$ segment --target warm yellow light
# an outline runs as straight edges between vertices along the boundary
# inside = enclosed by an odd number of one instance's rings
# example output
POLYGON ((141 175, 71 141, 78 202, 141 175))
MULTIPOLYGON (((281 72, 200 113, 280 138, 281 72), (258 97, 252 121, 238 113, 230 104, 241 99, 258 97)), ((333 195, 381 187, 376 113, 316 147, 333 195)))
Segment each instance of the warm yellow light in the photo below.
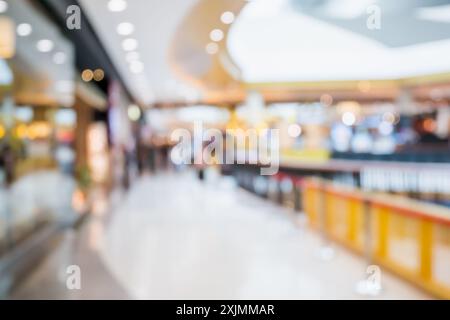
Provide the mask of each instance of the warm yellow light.
POLYGON ((51 133, 51 129, 48 123, 44 122, 35 122, 29 126, 27 132, 28 138, 32 140, 42 138, 47 138, 51 133))
POLYGON ((93 74, 93 77, 95 81, 102 81, 104 79, 104 75, 105 75, 103 70, 101 69, 96 69, 93 74))
POLYGON ((72 198, 72 208, 78 213, 84 213, 86 209, 86 197, 84 193, 80 190, 77 190, 73 193, 72 198))
POLYGON ((82 73, 81 76, 82 80, 86 82, 90 82, 94 77, 94 75, 93 71, 89 69, 85 69, 82 73))
POLYGON ((355 101, 345 101, 338 103, 337 108, 338 113, 342 114, 346 112, 351 112, 357 115, 360 113, 361 107, 359 103, 355 101))
POLYGON ((361 92, 366 93, 370 91, 371 89, 371 82, 367 81, 360 81, 358 84, 358 88, 361 92))
POLYGON ((8 59, 13 57, 15 53, 15 31, 14 22, 10 18, 6 17, 0 17, 0 58, 8 59))
POLYGON ((0 126, 0 139, 1 139, 5 136, 6 132, 5 128, 1 125, 0 126))
POLYGON ((21 124, 16 127, 16 136, 17 134, 18 138, 23 139, 27 138, 28 134, 27 126, 25 124, 21 124))

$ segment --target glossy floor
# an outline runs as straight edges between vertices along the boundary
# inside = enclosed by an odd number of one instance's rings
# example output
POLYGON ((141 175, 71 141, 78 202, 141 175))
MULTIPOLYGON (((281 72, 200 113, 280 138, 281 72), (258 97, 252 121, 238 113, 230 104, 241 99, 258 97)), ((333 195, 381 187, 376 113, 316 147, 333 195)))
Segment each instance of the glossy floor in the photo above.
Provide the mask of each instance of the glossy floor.
MULTIPOLYGON (((85 299, 105 298, 130 299, 348 299, 374 298, 356 292, 357 283, 366 277, 367 264, 364 259, 336 246, 331 250, 323 250, 323 240, 314 232, 308 229, 303 217, 263 200, 235 187, 233 181, 225 178, 213 177, 201 184, 191 172, 145 176, 139 179, 127 194, 114 193, 108 203, 98 197, 92 218, 78 231, 68 232, 60 246, 34 270, 22 286, 14 292, 12 298, 85 299), (68 265, 78 265, 81 269, 81 290, 70 290, 66 288, 67 270, 68 265)), ((375 298, 390 299, 427 299, 427 295, 399 279, 382 270, 381 276, 382 292, 375 298)))

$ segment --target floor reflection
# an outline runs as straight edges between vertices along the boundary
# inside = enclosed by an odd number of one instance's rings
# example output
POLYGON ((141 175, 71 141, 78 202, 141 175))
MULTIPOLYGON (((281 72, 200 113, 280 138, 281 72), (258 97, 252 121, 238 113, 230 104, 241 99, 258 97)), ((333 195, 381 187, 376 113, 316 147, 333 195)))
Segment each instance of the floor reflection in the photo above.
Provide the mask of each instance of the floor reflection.
MULTIPOLYGON (((288 211, 236 188, 232 180, 217 177, 201 184, 192 173, 180 174, 165 174, 141 177, 121 200, 96 204, 96 212, 80 230, 68 233, 58 249, 33 273, 29 279, 15 294, 16 298, 74 298, 201 299, 288 299, 335 298, 352 299, 365 298, 356 293, 355 286, 365 276, 366 264, 363 259, 337 247, 333 259, 326 261, 319 259, 317 254, 323 241, 305 225, 305 221, 288 211), (65 288, 65 267, 77 263, 82 269, 82 290, 70 291, 65 288)), ((383 291, 379 298, 423 299, 429 297, 409 285, 385 272, 382 277, 383 291)))

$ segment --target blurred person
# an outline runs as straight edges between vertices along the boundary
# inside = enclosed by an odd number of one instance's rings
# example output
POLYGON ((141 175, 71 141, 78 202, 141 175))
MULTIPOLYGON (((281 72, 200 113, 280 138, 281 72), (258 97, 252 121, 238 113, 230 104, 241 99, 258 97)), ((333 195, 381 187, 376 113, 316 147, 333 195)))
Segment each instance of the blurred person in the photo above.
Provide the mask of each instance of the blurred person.
POLYGON ((5 143, 2 145, 0 145, 0 151, 1 156, 0 159, 0 166, 4 167, 5 175, 5 182, 7 186, 11 184, 13 182, 14 178, 15 165, 16 157, 13 149, 9 144, 5 143))

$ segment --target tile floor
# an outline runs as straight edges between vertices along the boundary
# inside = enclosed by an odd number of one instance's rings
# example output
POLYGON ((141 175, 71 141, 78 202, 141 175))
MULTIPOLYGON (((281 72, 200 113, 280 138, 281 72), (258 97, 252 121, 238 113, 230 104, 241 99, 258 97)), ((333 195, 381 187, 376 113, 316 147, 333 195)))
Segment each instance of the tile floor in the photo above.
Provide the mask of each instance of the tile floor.
MULTIPOLYGON (((140 178, 126 195, 114 194, 108 204, 99 198, 96 204, 94 214, 80 230, 67 232, 59 247, 47 257, 12 295, 13 299, 359 299, 369 298, 357 293, 355 289, 358 282, 364 278, 367 265, 363 259, 338 246, 333 246, 334 254, 330 259, 324 259, 322 247, 324 241, 314 232, 309 230, 303 218, 240 189, 228 178, 212 178, 201 184, 192 172, 181 173, 168 173, 140 178), (66 267, 75 264, 81 267, 81 290, 70 290, 66 288, 66 267)), ((427 295, 387 272, 382 271, 382 293, 374 298, 389 299, 428 299, 427 295)))

